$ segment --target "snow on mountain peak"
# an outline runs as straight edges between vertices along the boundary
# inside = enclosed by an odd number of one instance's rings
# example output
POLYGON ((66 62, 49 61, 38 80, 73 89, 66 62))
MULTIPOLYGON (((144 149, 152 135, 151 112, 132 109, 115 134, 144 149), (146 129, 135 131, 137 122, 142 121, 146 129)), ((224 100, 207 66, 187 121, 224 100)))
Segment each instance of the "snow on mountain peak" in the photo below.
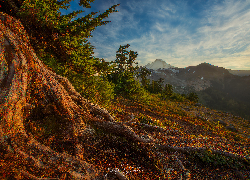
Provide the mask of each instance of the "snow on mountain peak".
POLYGON ((143 67, 147 67, 145 68, 156 70, 160 68, 166 68, 164 69, 174 68, 174 66, 172 66, 161 59, 156 59, 154 62, 150 63, 149 63, 143 67))

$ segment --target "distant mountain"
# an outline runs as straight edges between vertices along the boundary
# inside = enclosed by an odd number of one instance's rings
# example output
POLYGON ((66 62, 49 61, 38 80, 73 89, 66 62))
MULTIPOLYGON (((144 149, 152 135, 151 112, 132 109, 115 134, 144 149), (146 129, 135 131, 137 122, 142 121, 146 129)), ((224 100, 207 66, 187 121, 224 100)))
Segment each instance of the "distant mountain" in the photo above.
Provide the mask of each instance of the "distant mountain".
POLYGON ((157 60, 149 65, 144 67, 151 67, 152 74, 148 78, 152 80, 164 79, 164 84, 171 84, 175 87, 174 91, 183 94, 187 94, 191 92, 195 92, 198 94, 200 103, 210 108, 229 112, 247 119, 250 119, 250 80, 250 76, 240 76, 232 74, 229 70, 222 67, 215 66, 207 63, 202 63, 196 66, 191 66, 184 68, 180 68, 174 67, 161 60, 157 60), (163 66, 169 68, 156 69, 157 65, 161 63, 169 65, 170 66, 163 66))
POLYGON ((240 76, 249 76, 250 74, 250 70, 234 70, 228 69, 228 71, 232 74, 240 76))
POLYGON ((156 70, 160 68, 165 68, 166 69, 170 68, 174 68, 174 66, 172 66, 161 59, 156 59, 154 62, 150 63, 149 63, 146 65, 145 66, 146 68, 156 70))
POLYGON ((189 80, 196 78, 194 79, 204 79, 211 80, 217 78, 221 79, 227 77, 233 77, 233 75, 229 73, 230 72, 226 69, 222 67, 219 67, 211 65, 207 63, 202 63, 196 66, 191 66, 184 68, 179 68, 179 72, 177 76, 182 79, 189 80))

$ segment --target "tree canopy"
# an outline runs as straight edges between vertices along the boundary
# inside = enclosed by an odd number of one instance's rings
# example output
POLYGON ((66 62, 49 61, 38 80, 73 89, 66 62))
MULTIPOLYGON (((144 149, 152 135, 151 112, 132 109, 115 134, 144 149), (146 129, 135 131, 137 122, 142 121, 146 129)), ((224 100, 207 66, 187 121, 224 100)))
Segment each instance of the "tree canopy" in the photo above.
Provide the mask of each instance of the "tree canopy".
MULTIPOLYGON (((105 25, 111 21, 104 21, 112 12, 117 12, 116 8, 119 4, 111 6, 109 9, 102 13, 98 12, 92 12, 80 18, 76 17, 85 11, 81 10, 75 11, 65 15, 61 14, 60 9, 69 9, 71 0, 39 0, 8 0, 0 2, 1 8, 0 10, 20 20, 22 23, 30 38, 30 43, 35 50, 39 58, 54 71, 59 74, 67 77, 73 84, 76 89, 85 97, 93 101, 105 102, 112 98, 113 95, 112 84, 102 78, 93 76, 97 73, 101 74, 106 73, 109 69, 107 63, 102 59, 94 57, 93 46, 89 43, 87 38, 92 37, 91 33, 99 26, 105 25), (104 91, 103 87, 107 88, 104 91)), ((79 5, 85 8, 91 8, 91 3, 95 0, 80 0, 79 5)))

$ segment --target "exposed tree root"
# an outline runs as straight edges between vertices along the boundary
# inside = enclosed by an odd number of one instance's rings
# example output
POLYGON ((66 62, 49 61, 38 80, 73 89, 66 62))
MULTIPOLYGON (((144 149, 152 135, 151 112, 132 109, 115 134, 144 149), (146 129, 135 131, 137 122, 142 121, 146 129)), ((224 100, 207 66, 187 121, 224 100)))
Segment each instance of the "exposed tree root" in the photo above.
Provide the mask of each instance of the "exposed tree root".
POLYGON ((176 130, 167 130, 159 126, 155 126, 143 123, 135 122, 130 121, 130 122, 123 123, 130 126, 136 126, 141 128, 147 131, 157 132, 161 132, 173 134, 177 134, 179 132, 176 130))
MULTIPOLYGON (((132 140, 146 142, 146 140, 139 137, 128 127, 120 123, 115 123, 113 117, 105 110, 81 97, 67 79, 52 72, 39 60, 29 44, 24 30, 20 22, 2 12, 0 26, 1 38, 1 46, 3 50, 1 57, 1 62, 4 67, 1 71, 1 123, 0 130, 3 144, 10 152, 18 154, 34 166, 41 169, 55 168, 60 170, 64 166, 70 175, 77 179, 97 179, 98 175, 98 171, 86 162, 79 159, 81 152, 80 148, 76 148, 75 157, 68 154, 61 154, 35 140, 31 134, 26 132, 23 122, 25 117, 36 107, 39 102, 46 106, 50 105, 51 103, 55 104, 58 113, 69 120, 65 136, 70 136, 76 147, 78 146, 78 136, 81 136, 81 132, 86 127, 83 118, 86 114, 92 113, 93 117, 89 121, 91 124, 108 132, 125 137, 132 140), (32 83, 37 83, 35 98, 30 89, 32 83)), ((111 171, 114 172, 122 179, 122 174, 115 171, 111 171)), ((26 173, 27 176, 32 177, 29 173, 26 173)))
POLYGON ((189 180, 190 178, 190 172, 184 167, 183 163, 179 160, 177 156, 173 155, 172 157, 176 160, 177 164, 180 168, 183 173, 181 175, 181 179, 184 178, 182 179, 189 180))
POLYGON ((105 178, 108 180, 118 178, 120 180, 127 180, 127 177, 117 169, 113 169, 115 170, 111 170, 109 173, 105 175, 105 178))

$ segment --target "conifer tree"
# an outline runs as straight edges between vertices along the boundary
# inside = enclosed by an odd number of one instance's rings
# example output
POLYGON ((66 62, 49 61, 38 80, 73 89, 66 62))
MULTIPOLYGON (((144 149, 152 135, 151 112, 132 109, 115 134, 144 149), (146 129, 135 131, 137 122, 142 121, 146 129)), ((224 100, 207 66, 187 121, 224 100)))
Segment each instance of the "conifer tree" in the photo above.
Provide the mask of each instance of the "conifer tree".
POLYGON ((150 84, 150 80, 146 77, 149 76, 151 73, 151 71, 144 67, 143 67, 141 68, 140 69, 140 70, 138 74, 138 77, 141 78, 141 82, 142 86, 146 89, 148 89, 150 84))
MULTIPOLYGON (((24 26, 30 38, 31 44, 39 58, 54 71, 59 74, 67 77, 78 91, 85 97, 96 102, 96 97, 98 97, 101 102, 113 98, 113 86, 106 80, 100 77, 92 76, 95 74, 102 74, 109 70, 107 64, 103 59, 95 58, 93 55, 93 46, 88 42, 87 38, 91 37, 91 34, 95 29, 97 27, 111 22, 103 20, 108 17, 110 13, 116 12, 118 11, 114 9, 120 4, 114 5, 104 12, 98 15, 98 12, 92 12, 80 18, 76 17, 83 12, 81 9, 62 16, 59 10, 69 8, 71 0, 10 0, 0 1, 1 11, 2 11, 20 20, 24 26), (73 18, 77 18, 74 21, 73 18)), ((80 0, 79 5, 89 9, 92 6, 89 4, 95 0, 80 0)))
MULTIPOLYGON (((89 14, 80 18, 73 20, 75 18, 84 11, 82 10, 74 11, 66 15, 61 15, 60 9, 69 9, 71 0, 42 0, 38 1, 34 0, 8 0, 6 1, 0 2, 1 7, 1 11, 5 12, 15 17, 21 21, 30 37, 31 37, 31 44, 39 55, 42 56, 48 53, 58 58, 60 62, 63 61, 72 61, 71 58, 76 59, 76 55, 78 57, 85 58, 85 61, 90 61, 90 58, 93 62, 97 61, 92 56, 93 52, 93 48, 87 40, 87 38, 92 37, 91 32, 95 30, 96 27, 109 23, 111 21, 103 21, 103 19, 107 18, 110 13, 118 11, 114 9, 119 5, 114 5, 103 13, 95 17, 98 12, 92 12, 89 14)), ((80 0, 79 5, 85 8, 91 8, 90 3, 95 0, 80 0)), ((73 61, 72 63, 77 71, 81 71, 79 65, 81 62, 77 63, 73 61)))
POLYGON ((153 79, 150 85, 149 91, 152 93, 161 93, 163 89, 162 85, 164 81, 164 79, 160 78, 160 79, 156 81, 154 80, 153 79))
POLYGON ((116 64, 115 70, 116 72, 120 72, 129 71, 135 73, 135 72, 138 68, 138 66, 134 67, 135 66, 132 66, 138 64, 135 61, 138 55, 138 53, 130 50, 131 51, 124 50, 126 49, 130 46, 129 44, 122 46, 121 45, 116 53, 116 60, 114 62, 110 62, 116 64))
POLYGON ((173 93, 173 86, 170 84, 166 84, 163 91, 163 94, 167 96, 168 97, 170 97, 173 93))
POLYGON ((129 51, 125 50, 131 45, 127 44, 127 45, 121 46, 121 44, 116 54, 116 60, 110 63, 114 66, 112 71, 113 72, 108 75, 108 79, 115 84, 115 90, 116 94, 122 94, 129 98, 133 96, 139 96, 142 92, 143 91, 138 80, 135 79, 135 78, 137 74, 136 70, 138 69, 138 66, 134 66, 138 63, 135 62, 136 58, 138 55, 138 53, 133 51, 129 51))

